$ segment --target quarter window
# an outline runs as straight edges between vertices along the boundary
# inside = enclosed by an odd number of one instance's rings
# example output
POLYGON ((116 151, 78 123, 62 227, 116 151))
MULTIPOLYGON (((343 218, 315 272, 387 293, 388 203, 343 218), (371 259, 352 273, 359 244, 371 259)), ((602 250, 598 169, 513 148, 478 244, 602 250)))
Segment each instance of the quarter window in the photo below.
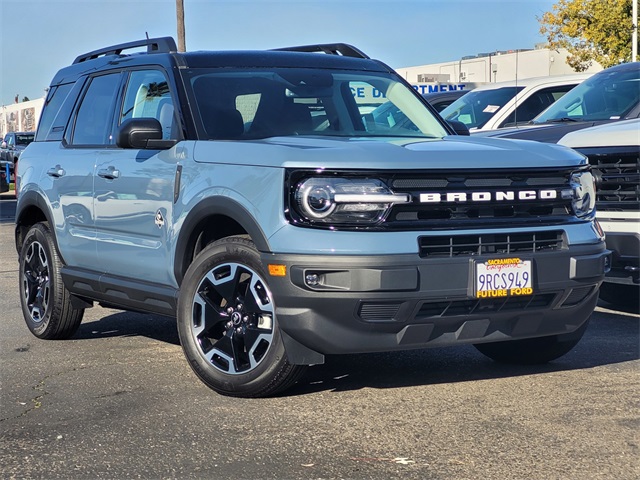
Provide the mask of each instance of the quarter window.
MULTIPOLYGON (((37 140, 45 140, 47 137, 54 123, 54 120, 58 114, 64 102, 72 88, 74 84, 71 83, 53 87, 47 97, 40 121, 37 134, 37 140)), ((67 121, 69 117, 69 113, 67 113, 67 121)))

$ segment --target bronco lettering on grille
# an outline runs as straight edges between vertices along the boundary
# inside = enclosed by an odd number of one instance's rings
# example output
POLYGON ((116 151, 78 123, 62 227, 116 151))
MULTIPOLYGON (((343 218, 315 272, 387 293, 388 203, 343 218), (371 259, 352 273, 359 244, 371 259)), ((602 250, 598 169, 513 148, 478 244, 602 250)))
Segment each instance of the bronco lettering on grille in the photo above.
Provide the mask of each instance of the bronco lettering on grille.
POLYGON ((538 191, 532 190, 522 190, 520 191, 501 191, 489 192, 485 191, 469 192, 428 193, 421 193, 419 198, 421 203, 436 203, 449 202, 453 203, 472 202, 505 201, 524 200, 553 200, 559 197, 556 190, 542 190, 538 191))

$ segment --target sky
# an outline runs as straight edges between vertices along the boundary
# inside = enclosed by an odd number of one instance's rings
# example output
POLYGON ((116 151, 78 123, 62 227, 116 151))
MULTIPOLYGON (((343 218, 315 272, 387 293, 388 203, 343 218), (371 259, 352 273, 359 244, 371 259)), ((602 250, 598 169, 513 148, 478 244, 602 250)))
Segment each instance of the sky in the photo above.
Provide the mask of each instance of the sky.
MULTIPOLYGON (((348 43, 395 68, 414 66, 457 60, 464 56, 500 50, 530 48, 546 39, 539 33, 539 18, 556 4, 558 0, 307 0, 184 0, 187 51, 204 50, 264 49, 316 43, 348 43)), ((13 104, 15 96, 32 99, 43 97, 46 89, 57 70, 72 63, 78 55, 107 46, 151 37, 172 36, 177 39, 176 0, 0 0, 0 105, 13 104)))

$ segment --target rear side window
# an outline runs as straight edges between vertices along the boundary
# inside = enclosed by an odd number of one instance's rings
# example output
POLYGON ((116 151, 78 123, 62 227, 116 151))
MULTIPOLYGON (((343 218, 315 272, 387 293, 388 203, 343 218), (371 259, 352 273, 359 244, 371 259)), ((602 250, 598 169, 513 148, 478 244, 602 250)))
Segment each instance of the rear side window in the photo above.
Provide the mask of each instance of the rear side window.
POLYGON ((74 145, 104 145, 113 144, 112 131, 114 105, 121 77, 119 73, 100 76, 92 79, 80 106, 77 114, 72 138, 70 143, 74 145))
POLYGON ((512 126, 525 123, 531 120, 561 97, 576 85, 571 84, 551 87, 542 89, 532 94, 517 107, 498 127, 503 127, 512 126))

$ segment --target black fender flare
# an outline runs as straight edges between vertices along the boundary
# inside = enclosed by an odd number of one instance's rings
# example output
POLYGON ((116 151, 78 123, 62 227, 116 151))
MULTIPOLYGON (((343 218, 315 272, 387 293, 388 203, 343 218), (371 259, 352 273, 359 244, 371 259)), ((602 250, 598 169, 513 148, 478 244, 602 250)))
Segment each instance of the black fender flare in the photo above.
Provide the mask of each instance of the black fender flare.
POLYGON ((20 248, 21 230, 25 224, 37 223, 26 221, 27 210, 31 207, 33 207, 40 211, 50 226, 51 233, 55 240, 55 225, 47 202, 43 195, 37 191, 33 190, 20 193, 16 208, 15 221, 15 234, 16 248, 19 254, 20 248))
POLYGON ((230 198, 221 196, 206 197, 192 208, 181 226, 175 249, 174 274, 179 285, 183 278, 183 272, 186 271, 185 264, 185 253, 196 226, 204 219, 209 216, 220 215, 228 217, 238 223, 249 235, 259 251, 264 252, 270 251, 269 243, 262 229, 254 218, 243 205, 230 198))

